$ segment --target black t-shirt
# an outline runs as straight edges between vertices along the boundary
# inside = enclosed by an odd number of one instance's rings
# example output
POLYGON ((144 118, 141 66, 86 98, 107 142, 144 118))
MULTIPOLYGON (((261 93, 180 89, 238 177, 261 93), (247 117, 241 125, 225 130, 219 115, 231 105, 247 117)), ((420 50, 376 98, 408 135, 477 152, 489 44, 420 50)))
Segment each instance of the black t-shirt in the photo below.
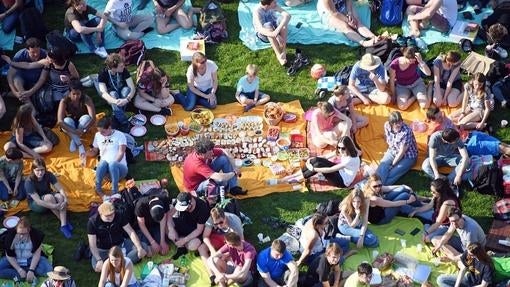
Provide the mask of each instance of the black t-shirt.
POLYGON ((469 269, 465 276, 467 277, 468 283, 472 286, 481 284, 482 280, 488 283, 488 286, 493 286, 494 270, 487 264, 482 262, 475 258, 473 258, 473 262, 472 267, 469 267, 467 261, 468 261, 467 256, 468 256, 467 251, 462 254, 461 258, 461 262, 469 269))
POLYGON ((326 257, 325 252, 318 257, 313 260, 308 269, 306 278, 307 284, 305 285, 310 286, 314 285, 317 283, 328 282, 333 275, 334 274, 334 270, 337 265, 331 265, 328 261, 326 257))
POLYGON ((87 5, 86 10, 82 13, 80 13, 72 7, 70 7, 66 10, 65 14, 64 23, 65 28, 71 29, 72 27, 72 21, 76 20, 83 24, 84 26, 84 22, 88 21, 89 19, 88 15, 94 15, 94 17, 97 13, 97 10, 91 6, 87 5))
POLYGON ((31 194, 36 193, 42 198, 44 195, 49 194, 53 192, 52 188, 52 184, 53 185, 57 183, 57 179, 53 173, 46 171, 46 172, 42 179, 41 180, 33 179, 30 177, 28 177, 25 183, 25 188, 26 192, 30 195, 31 194))
POLYGON ((97 245, 98 248, 107 250, 114 246, 123 244, 124 238, 124 231, 123 227, 128 224, 127 219, 121 217, 116 211, 114 218, 112 222, 103 222, 99 214, 92 216, 89 220, 87 226, 87 234, 92 235, 96 235, 97 245))
POLYGON ((196 202, 195 209, 191 212, 177 212, 177 217, 173 218, 175 226, 177 232, 181 237, 186 236, 192 232, 196 229, 198 224, 205 224, 209 217, 210 210, 205 202, 199 199, 195 198, 194 201, 196 202))
POLYGON ((125 67, 122 73, 116 73, 114 74, 110 72, 107 68, 103 68, 103 70, 99 73, 98 80, 100 83, 104 83, 106 85, 107 89, 109 92, 113 91, 117 91, 120 96, 120 92, 123 87, 127 86, 126 80, 130 78, 131 77, 127 69, 125 67))
POLYGON ((168 212, 170 208, 170 201, 169 197, 165 196, 143 196, 137 200, 134 211, 136 216, 144 218, 145 224, 146 227, 150 227, 159 226, 159 222, 154 221, 150 213, 149 202, 155 198, 159 198, 163 203, 163 209, 164 213, 168 212))

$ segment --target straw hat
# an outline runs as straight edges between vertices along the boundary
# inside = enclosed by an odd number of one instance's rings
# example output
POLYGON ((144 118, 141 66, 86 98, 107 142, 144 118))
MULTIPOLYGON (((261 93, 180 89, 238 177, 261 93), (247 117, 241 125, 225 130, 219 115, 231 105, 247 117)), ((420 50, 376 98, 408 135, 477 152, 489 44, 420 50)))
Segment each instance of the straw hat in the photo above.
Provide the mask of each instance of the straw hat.
POLYGON ((382 62, 380 58, 369 53, 368 53, 364 55, 363 55, 360 61, 359 65, 362 69, 370 71, 375 69, 382 64, 382 62))
POLYGON ((63 266, 57 266, 55 267, 54 267, 53 271, 47 273, 48 277, 51 279, 55 280, 59 280, 64 281, 70 279, 71 277, 67 268, 63 266))

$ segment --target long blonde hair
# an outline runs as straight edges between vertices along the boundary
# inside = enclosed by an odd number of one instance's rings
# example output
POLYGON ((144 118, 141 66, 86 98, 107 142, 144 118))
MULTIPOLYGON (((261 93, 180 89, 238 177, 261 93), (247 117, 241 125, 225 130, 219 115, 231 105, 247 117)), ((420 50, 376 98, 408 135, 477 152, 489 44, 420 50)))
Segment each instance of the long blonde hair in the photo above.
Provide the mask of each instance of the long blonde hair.
POLYGON ((353 189, 348 195, 340 204, 340 209, 344 211, 345 211, 346 214, 352 218, 354 218, 356 214, 355 215, 355 210, 353 206, 353 202, 355 198, 359 198, 361 201, 360 209, 361 211, 361 215, 364 215, 366 211, 367 206, 366 205, 366 199, 364 193, 359 189, 353 189))
POLYGON ((363 190, 364 194, 366 197, 370 197, 375 195, 377 196, 380 194, 375 193, 374 189, 372 188, 372 184, 377 181, 381 181, 381 178, 376 174, 374 174, 369 176, 363 190))
MULTIPOLYGON (((124 256, 120 247, 116 246, 113 246, 109 251, 108 256, 112 256, 118 259, 120 259, 120 272, 119 270, 121 281, 124 277, 124 275, 126 271, 126 262, 124 256)), ((107 260, 108 268, 108 272, 107 276, 109 281, 111 282, 115 282, 115 275, 116 271, 114 266, 113 265, 110 260, 107 260)))

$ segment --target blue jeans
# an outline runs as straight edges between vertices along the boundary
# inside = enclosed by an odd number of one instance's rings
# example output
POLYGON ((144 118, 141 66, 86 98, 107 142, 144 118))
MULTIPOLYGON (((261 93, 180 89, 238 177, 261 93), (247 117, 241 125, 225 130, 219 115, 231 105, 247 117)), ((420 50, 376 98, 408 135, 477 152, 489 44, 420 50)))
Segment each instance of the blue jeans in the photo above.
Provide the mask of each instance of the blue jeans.
MULTIPOLYGON (((461 168, 462 168, 459 164, 461 160, 460 154, 454 154, 449 156, 437 155, 435 160, 438 168, 446 166, 454 167, 453 171, 448 175, 448 181, 453 182, 455 177, 458 172, 461 172, 461 168)), ((428 157, 422 162, 422 169, 430 178, 434 178, 435 176, 430 164, 430 158, 428 157)), ((468 179, 470 175, 469 171, 465 170, 462 176, 462 180, 464 181, 468 179)))
MULTIPOLYGON (((105 283, 104 287, 117 287, 117 285, 115 285, 115 284, 108 281, 108 282, 105 283)), ((136 282, 134 283, 126 286, 129 287, 137 287, 141 286, 137 283, 139 282, 136 282)))
POLYGON ((112 194, 118 193, 118 185, 119 181, 127 175, 128 170, 128 166, 116 161, 109 163, 107 161, 101 160, 98 164, 96 168, 96 192, 101 193, 102 182, 108 172, 110 176, 112 187, 112 194))
MULTIPOLYGON (((426 211, 415 213, 414 217, 418 218, 424 223, 432 223, 433 210, 431 209, 426 211)), ((416 201, 411 204, 406 205, 402 206, 400 212, 405 215, 409 215, 412 212, 419 207, 423 205, 420 201, 416 201)))
MULTIPOLYGON (((212 105, 209 102, 209 100, 199 96, 194 93, 188 88, 188 89, 185 95, 181 94, 181 93, 174 95, 176 102, 182 105, 184 110, 189 111, 193 110, 194 109, 196 105, 200 105, 206 108, 213 109, 216 107, 216 104, 212 105)), ((211 92, 212 88, 209 89, 205 91, 202 91, 203 93, 208 94, 211 92)))
MULTIPOLYGON (((454 287, 457 279, 457 275, 451 274, 443 274, 439 275, 436 281, 439 287, 454 287)), ((461 281, 460 286, 463 287, 469 287, 473 285, 469 283, 466 276, 464 276, 461 281)))
MULTIPOLYGON (((5 17, 2 22, 2 29, 4 33, 8 34, 12 32, 16 27, 20 13, 20 9, 18 7, 18 9, 14 11, 5 17)), ((8 10, 0 1, 0 13, 3 13, 8 10)))
MULTIPOLYGON (((338 226, 340 232, 344 235, 351 236, 351 242, 355 244, 357 244, 358 241, 360 237, 361 229, 362 228, 358 228, 352 227, 346 224, 342 224, 338 226)), ((364 240, 364 246, 369 248, 376 247, 379 245, 378 239, 376 235, 369 230, 367 229, 365 233, 364 240)))
POLYGON ((508 101, 508 98, 509 97, 505 96, 505 88, 504 90, 505 80, 500 80, 493 84, 491 88, 494 96, 496 100, 500 102, 504 101, 508 101))
MULTIPOLYGON (((16 277, 20 278, 18 273, 11 265, 8 261, 6 255, 0 259, 0 278, 12 280, 15 276, 16 277)), ((46 257, 41 255, 38 263, 35 269, 35 275, 37 276, 46 277, 48 272, 52 271, 52 266, 46 257)), ((21 266, 27 272, 31 263, 32 258, 29 257, 27 266, 21 266)))
MULTIPOLYGON (((410 191, 403 187, 402 187, 395 190, 393 190, 383 196, 385 200, 391 201, 408 200, 410 197, 410 191)), ((401 212, 402 207, 400 206, 398 207, 388 207, 384 208, 385 215, 383 219, 379 222, 376 224, 380 225, 388 223, 400 212, 401 212)))
MULTIPOLYGON (((210 165, 210 168, 216 172, 220 172, 226 173, 233 172, 234 168, 231 163, 229 159, 226 155, 221 155, 213 160, 210 165)), ((226 182, 216 182, 220 186, 224 186, 226 193, 229 189, 238 185, 238 180, 237 176, 233 176, 231 179, 226 182)), ((196 193, 200 195, 205 194, 207 186, 209 179, 206 179, 198 185, 196 189, 196 193)))
MULTIPOLYGON (((22 200, 26 198, 25 184, 25 180, 22 179, 18 187, 18 193, 16 197, 17 200, 22 200)), ((7 201, 9 198, 8 190, 4 183, 5 182, 0 181, 0 200, 5 201, 7 201)), ((10 184, 11 189, 15 188, 14 187, 14 184, 10 184)))
MULTIPOLYGON (((111 104, 112 109, 114 117, 117 121, 122 127, 127 126, 129 125, 128 120, 128 118, 125 112, 127 105, 121 107, 115 104, 111 104)), ((120 94, 116 91, 111 91, 109 92, 110 96, 116 99, 123 99, 127 98, 131 90, 130 88, 126 86, 121 89, 120 94)))
POLYGON ((395 158, 395 156, 388 150, 384 155, 378 167, 376 172, 380 177, 383 185, 391 185, 395 183, 400 178, 404 175, 413 167, 416 162, 417 158, 403 158, 394 166, 392 166, 392 163, 395 158))
MULTIPOLYGON (((91 33, 87 34, 79 33, 73 28, 72 28, 67 31, 67 36, 70 40, 74 42, 78 42, 83 41, 88 47, 91 52, 95 52, 96 46, 94 43, 94 37, 95 33, 91 33)), ((80 24, 86 27, 96 27, 99 25, 101 18, 97 17, 93 17, 87 21, 81 21, 80 24)), ((97 47, 104 47, 104 32, 98 32, 101 38, 101 42, 97 44, 97 47)))
MULTIPOLYGON (((73 119, 69 117, 64 118, 63 123, 73 129, 78 129, 83 131, 84 128, 88 126, 88 125, 92 119, 88 114, 87 115, 83 115, 76 121, 73 119)), ((72 141, 78 146, 82 144, 81 141, 80 137, 76 134, 72 133, 68 134, 72 141)))

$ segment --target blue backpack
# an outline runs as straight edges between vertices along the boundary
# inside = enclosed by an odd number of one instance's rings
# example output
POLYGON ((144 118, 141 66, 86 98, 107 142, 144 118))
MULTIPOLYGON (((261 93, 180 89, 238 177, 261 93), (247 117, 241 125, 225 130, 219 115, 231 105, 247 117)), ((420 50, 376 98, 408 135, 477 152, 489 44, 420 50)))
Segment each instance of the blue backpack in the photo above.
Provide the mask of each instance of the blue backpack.
POLYGON ((400 25, 403 20, 403 0, 382 0, 380 8, 380 15, 379 19, 382 24, 386 26, 393 26, 400 25))

